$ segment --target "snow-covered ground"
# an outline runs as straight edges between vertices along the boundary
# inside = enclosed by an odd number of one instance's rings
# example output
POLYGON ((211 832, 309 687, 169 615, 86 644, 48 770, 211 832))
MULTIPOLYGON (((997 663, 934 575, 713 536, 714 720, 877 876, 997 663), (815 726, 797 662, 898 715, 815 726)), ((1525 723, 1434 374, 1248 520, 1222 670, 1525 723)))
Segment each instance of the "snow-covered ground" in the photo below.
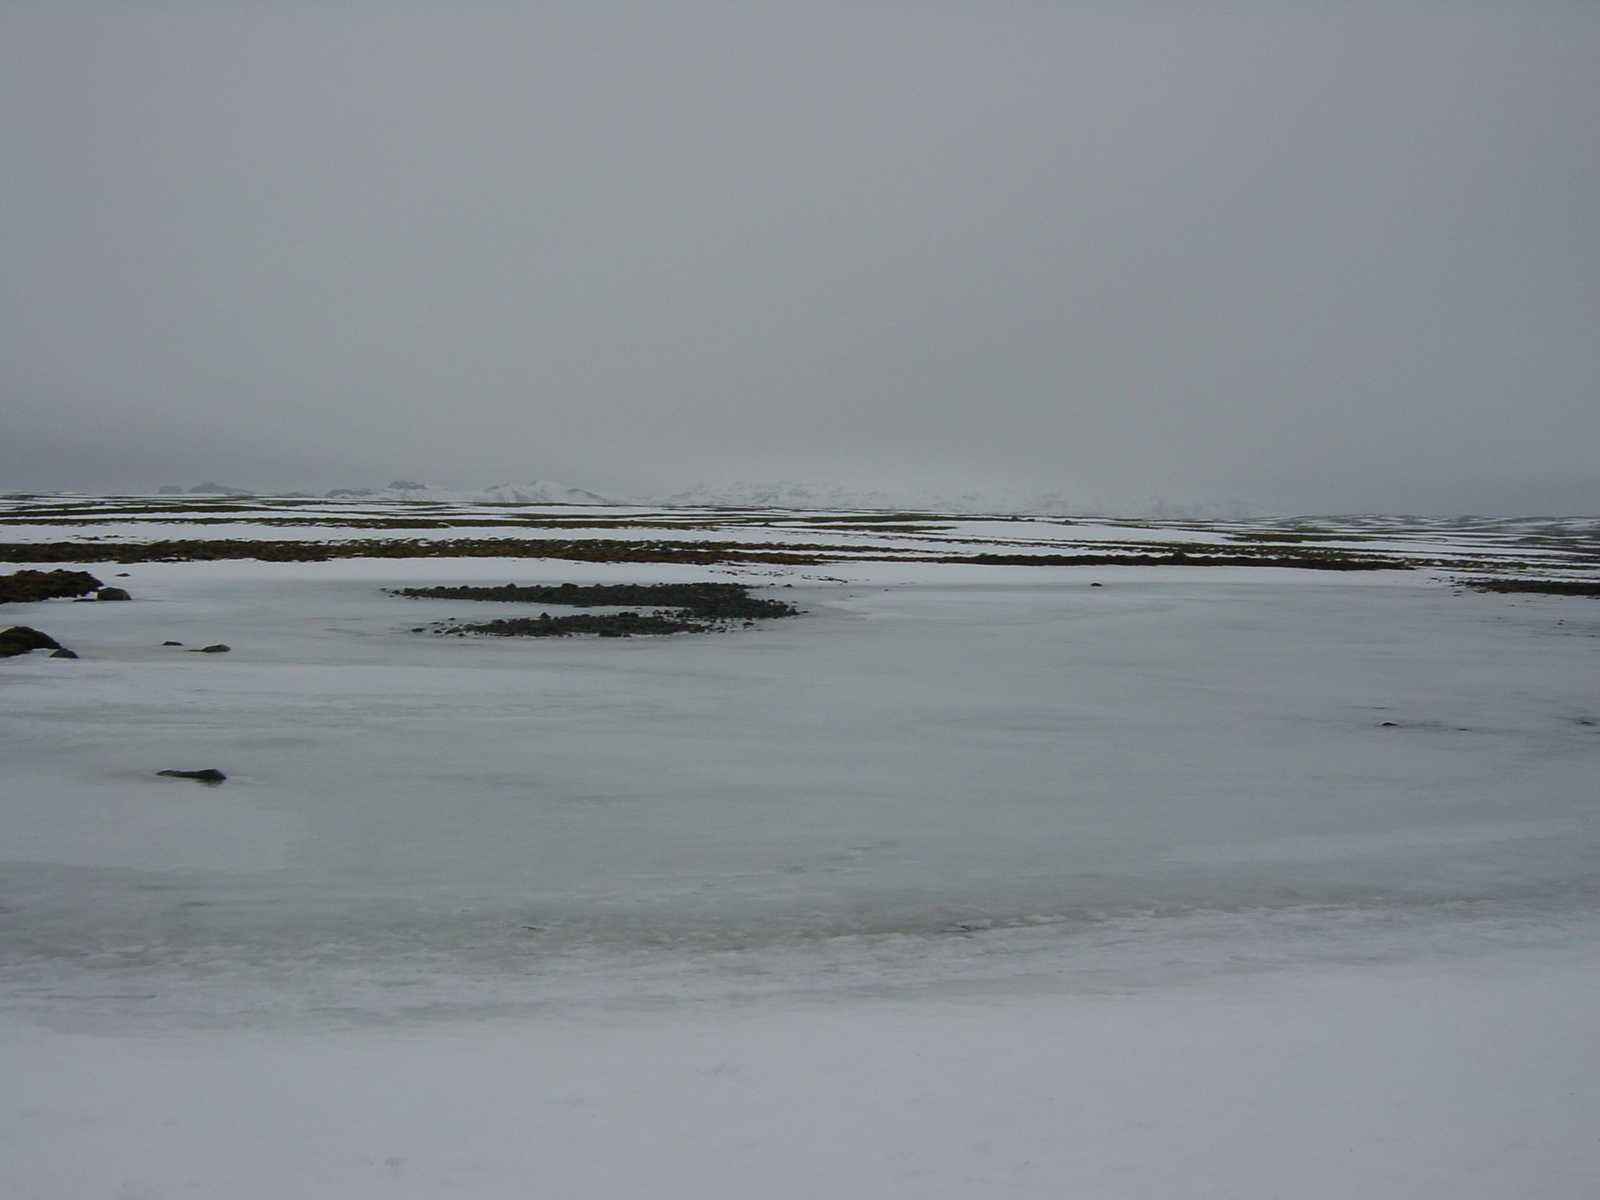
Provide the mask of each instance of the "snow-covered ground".
MULTIPOLYGON (((4 1194, 26 1200, 91 1197, 1218 1197, 1577 1198, 1600 1181, 1600 927, 1593 888, 1600 767, 1600 600, 1454 592, 1430 569, 1356 572, 1205 566, 993 566, 885 557, 802 565, 706 566, 464 558, 86 564, 133 602, 7 604, 3 623, 39 627, 82 655, 0 660, 5 1072, 4 1194), (412 632, 441 618, 537 613, 539 606, 400 599, 384 589, 420 584, 700 581, 747 581, 801 606, 806 615, 725 634, 624 639, 478 640, 412 632), (154 772, 203 766, 230 776, 214 790, 154 772)), ((1494 525, 1388 525, 1402 553, 1546 554, 1579 564, 1593 527, 1494 525)), ((961 546, 1011 548, 1017 521, 960 527, 961 546)), ((766 537, 816 542, 816 526, 773 522, 766 537)), ((1231 536, 1187 522, 1169 540, 1231 536)), ((1336 527, 1359 545, 1378 522, 1336 527)))

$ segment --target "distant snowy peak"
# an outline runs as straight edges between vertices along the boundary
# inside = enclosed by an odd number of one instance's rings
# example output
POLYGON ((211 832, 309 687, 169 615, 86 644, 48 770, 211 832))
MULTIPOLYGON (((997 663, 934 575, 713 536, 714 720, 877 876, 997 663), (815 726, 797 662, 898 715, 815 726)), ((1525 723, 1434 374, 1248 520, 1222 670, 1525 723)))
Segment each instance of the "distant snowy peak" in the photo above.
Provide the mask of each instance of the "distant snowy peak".
POLYGON ((539 480, 515 484, 499 484, 483 490, 458 490, 433 488, 421 483, 400 479, 382 488, 338 488, 325 493, 325 498, 370 501, 415 501, 449 503, 551 504, 570 505, 614 505, 618 501, 587 490, 551 481, 539 480))
POLYGON ((158 495, 180 495, 191 494, 248 497, 256 495, 252 490, 208 481, 186 489, 175 485, 161 486, 158 495))
POLYGON ((656 503, 671 506, 709 506, 764 507, 804 510, 885 509, 907 506, 911 498, 874 490, 859 490, 836 485, 810 485, 784 481, 754 483, 743 480, 725 484, 698 484, 679 492, 650 498, 656 503))
POLYGON ((1031 492, 1008 490, 950 492, 927 489, 882 490, 808 484, 785 481, 761 483, 739 481, 720 485, 702 484, 668 495, 650 497, 646 502, 668 506, 691 507, 702 506, 765 507, 808 511, 863 510, 911 511, 956 514, 1037 514, 1182 519, 1238 519, 1254 515, 1254 507, 1241 501, 1178 501, 1161 497, 1140 498, 1069 496, 1061 491, 1031 492))
POLYGON ((587 490, 549 481, 533 481, 525 484, 509 484, 495 485, 482 493, 483 502, 543 504, 597 505, 611 505, 617 501, 587 490))

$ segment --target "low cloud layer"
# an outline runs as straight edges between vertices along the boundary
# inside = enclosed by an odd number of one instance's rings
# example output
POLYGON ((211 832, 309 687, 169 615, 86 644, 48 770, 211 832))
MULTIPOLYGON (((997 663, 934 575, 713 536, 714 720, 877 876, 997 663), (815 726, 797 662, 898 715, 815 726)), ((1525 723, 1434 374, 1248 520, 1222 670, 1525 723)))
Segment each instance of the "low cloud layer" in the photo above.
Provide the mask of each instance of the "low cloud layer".
POLYGON ((996 4, 78 4, 67 0, 0 10, 0 301, 0 487, 114 489, 216 478, 258 488, 318 488, 407 477, 446 486, 546 477, 604 490, 650 492, 702 479, 787 478, 876 487, 1004 488, 1246 501, 1295 510, 1599 512, 1595 273, 1600 12, 1590 6, 996 4))

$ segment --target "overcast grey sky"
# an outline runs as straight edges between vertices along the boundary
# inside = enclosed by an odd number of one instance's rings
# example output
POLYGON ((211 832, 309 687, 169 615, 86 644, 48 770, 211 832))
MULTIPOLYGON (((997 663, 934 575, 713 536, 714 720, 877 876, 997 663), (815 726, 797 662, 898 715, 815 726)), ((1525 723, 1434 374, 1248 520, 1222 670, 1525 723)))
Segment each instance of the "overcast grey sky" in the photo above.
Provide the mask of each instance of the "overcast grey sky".
POLYGON ((1283 510, 1599 512, 1600 4, 1586 3, 717 3, 89 3, 13 0, 0 6, 0 487, 113 489, 218 479, 262 489, 384 483, 399 475, 447 486, 542 478, 626 491, 737 477, 1245 499, 1283 510))

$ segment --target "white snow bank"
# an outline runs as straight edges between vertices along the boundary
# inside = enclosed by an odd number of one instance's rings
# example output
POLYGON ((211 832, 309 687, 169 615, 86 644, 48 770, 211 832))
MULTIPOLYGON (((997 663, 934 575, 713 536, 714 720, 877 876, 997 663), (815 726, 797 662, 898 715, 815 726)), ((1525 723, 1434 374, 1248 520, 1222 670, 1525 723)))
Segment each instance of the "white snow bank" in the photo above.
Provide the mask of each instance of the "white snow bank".
POLYGON ((1325 968, 1154 991, 1095 996, 1019 995, 852 1003, 687 1019, 638 1016, 574 1022, 501 1021, 274 1032, 239 1030, 134 1039, 12 1028, 0 1052, 6 1087, 0 1177, 11 1200, 255 1200, 777 1200, 971 1200, 1082 1197, 1094 1200, 1577 1200, 1600 1179, 1599 967, 1592 956, 1522 951, 1457 966, 1325 968))

